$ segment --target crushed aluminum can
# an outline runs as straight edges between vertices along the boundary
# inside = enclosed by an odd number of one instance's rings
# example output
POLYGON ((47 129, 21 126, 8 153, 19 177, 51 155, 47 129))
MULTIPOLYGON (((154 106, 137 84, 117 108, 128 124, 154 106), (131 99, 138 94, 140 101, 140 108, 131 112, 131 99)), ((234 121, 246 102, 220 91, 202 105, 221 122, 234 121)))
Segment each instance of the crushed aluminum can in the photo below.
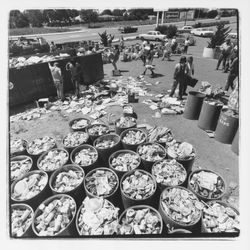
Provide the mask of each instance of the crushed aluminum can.
POLYGON ((99 197, 108 196, 114 193, 117 187, 118 183, 118 179, 116 175, 111 170, 107 169, 99 169, 97 168, 96 170, 91 172, 86 175, 85 180, 85 186, 87 191, 93 195, 99 197))
POLYGON ((27 206, 23 206, 13 205, 15 206, 11 206, 11 235, 14 237, 21 237, 27 230, 30 226, 32 222, 34 214, 34 212, 27 206))
POLYGON ((140 170, 136 170, 133 172, 124 179, 121 186, 123 191, 125 195, 133 199, 141 200, 149 197, 155 192, 156 188, 156 186, 153 177, 148 173, 140 170))
POLYGON ((140 162, 139 155, 130 153, 120 153, 120 154, 116 156, 116 157, 112 159, 111 163, 111 167, 119 171, 129 171, 133 170, 138 166, 140 162))
POLYGON ((38 208, 40 210, 37 217, 34 218, 34 229, 38 236, 54 236, 58 234, 64 230, 68 225, 72 219, 75 215, 76 211, 76 206, 75 202, 71 197, 67 196, 62 196, 61 198, 57 197, 49 203, 47 204, 42 203, 38 208))
POLYGON ((74 189, 82 183, 84 176, 83 172, 72 169, 68 170, 70 171, 65 171, 61 172, 56 176, 54 181, 52 184, 53 189, 57 192, 60 193, 68 192, 74 189))
POLYGON ((45 187, 47 185, 48 181, 48 177, 44 172, 36 173, 29 172, 33 174, 28 174, 23 177, 22 178, 17 180, 17 181, 13 186, 13 190, 11 194, 11 198, 18 201, 24 201, 32 198, 39 194, 45 187))
POLYGON ((145 208, 131 208, 127 209, 125 214, 123 218, 121 218, 120 224, 118 229, 118 233, 119 235, 146 234, 160 234, 161 232, 161 220, 159 214, 155 212, 152 208, 145 206, 145 208))
POLYGON ((124 136, 122 139, 122 140, 124 143, 132 145, 139 144, 143 143, 146 139, 146 135, 142 132, 141 131, 137 131, 129 130, 124 136))
POLYGON ((196 223, 199 219, 201 215, 202 210, 198 209, 197 206, 198 198, 190 191, 186 189, 178 187, 171 187, 173 188, 169 188, 165 189, 161 195, 160 202, 164 212, 171 218, 175 221, 183 224, 190 225, 196 223))
POLYGON ((165 186, 176 186, 180 185, 185 181, 187 177, 187 173, 184 167, 175 160, 161 160, 163 161, 159 161, 153 165, 152 169, 152 173, 155 178, 156 178, 156 182, 164 185, 165 186))
POLYGON ((151 144, 144 145, 140 145, 138 148, 138 153, 143 160, 154 162, 160 160, 164 159, 165 157, 165 150, 159 145, 155 143, 151 143, 151 144))
POLYGON ((81 208, 79 215, 77 219, 77 224, 78 230, 80 235, 112 235, 117 232, 118 222, 118 212, 119 208, 114 207, 112 203, 105 199, 101 198, 90 198, 86 197, 81 208))

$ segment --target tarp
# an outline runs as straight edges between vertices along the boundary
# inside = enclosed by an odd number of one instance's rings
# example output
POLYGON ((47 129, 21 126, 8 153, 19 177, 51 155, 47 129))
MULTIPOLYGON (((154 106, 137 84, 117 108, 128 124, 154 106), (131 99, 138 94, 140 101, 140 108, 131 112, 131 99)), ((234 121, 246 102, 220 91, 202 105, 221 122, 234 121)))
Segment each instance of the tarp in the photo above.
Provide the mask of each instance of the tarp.
MULTIPOLYGON (((9 82, 11 82, 12 87, 9 91, 9 105, 10 107, 30 102, 35 100, 53 95, 56 95, 56 91, 48 64, 49 63, 40 63, 38 64, 30 65, 23 67, 19 69, 15 68, 9 68, 9 82)), ((95 54, 78 57, 73 57, 65 59, 58 60, 64 79, 64 91, 69 91, 73 89, 70 72, 65 69, 66 63, 73 59, 74 59, 82 65, 84 84, 91 84, 99 80, 103 79, 104 74, 103 70, 103 66, 101 53, 97 53, 95 54)))

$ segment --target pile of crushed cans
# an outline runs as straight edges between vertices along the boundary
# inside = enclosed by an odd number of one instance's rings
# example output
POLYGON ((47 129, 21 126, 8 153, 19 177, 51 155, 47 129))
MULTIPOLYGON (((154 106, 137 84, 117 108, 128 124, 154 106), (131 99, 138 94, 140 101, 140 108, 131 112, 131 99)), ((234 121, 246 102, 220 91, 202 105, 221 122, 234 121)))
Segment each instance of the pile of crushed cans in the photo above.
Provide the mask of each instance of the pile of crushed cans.
POLYGON ((180 233, 179 237, 208 237, 214 233, 219 237, 239 235, 239 214, 238 210, 222 200, 227 190, 227 186, 222 176, 204 166, 204 169, 193 170, 189 173, 182 161, 196 158, 195 145, 177 140, 170 129, 166 127, 156 127, 152 129, 131 127, 137 123, 135 118, 122 117, 114 124, 123 128, 130 127, 119 136, 114 139, 107 137, 112 130, 108 124, 93 124, 87 119, 78 119, 70 125, 71 132, 65 135, 62 141, 63 148, 58 147, 59 143, 49 135, 29 141, 24 138, 16 138, 10 142, 10 150, 9 181, 11 189, 10 196, 10 229, 11 237, 90 237, 95 235, 102 236, 112 235, 116 237, 145 235, 162 238, 172 237, 174 231, 187 230, 189 234, 180 233), (101 149, 105 149, 109 158, 108 163, 103 161, 99 154, 101 149), (128 150, 124 145, 133 145, 134 149, 128 150), (94 141, 89 140, 90 136, 96 136, 94 141), (151 168, 145 166, 149 163, 153 164, 151 168), (81 130, 72 132, 72 128, 81 130))

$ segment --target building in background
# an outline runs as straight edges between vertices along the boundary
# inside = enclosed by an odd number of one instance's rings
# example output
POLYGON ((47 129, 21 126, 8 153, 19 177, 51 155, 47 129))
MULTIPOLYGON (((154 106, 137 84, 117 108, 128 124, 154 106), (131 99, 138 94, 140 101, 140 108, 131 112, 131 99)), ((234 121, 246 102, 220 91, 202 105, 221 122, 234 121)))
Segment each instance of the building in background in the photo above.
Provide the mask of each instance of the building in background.
POLYGON ((195 11, 196 10, 189 10, 187 11, 180 11, 179 14, 179 19, 183 20, 188 19, 186 20, 190 20, 194 19, 195 11))

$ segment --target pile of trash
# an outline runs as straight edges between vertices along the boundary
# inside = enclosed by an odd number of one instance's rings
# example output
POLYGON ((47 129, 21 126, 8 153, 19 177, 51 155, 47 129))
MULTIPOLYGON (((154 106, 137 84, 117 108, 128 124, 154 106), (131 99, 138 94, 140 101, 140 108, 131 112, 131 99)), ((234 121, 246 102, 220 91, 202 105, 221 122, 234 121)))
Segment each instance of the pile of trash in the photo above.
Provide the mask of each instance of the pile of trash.
MULTIPOLYGON (((104 116, 107 115, 106 108, 110 106, 123 106, 128 103, 128 96, 132 93, 139 97, 150 97, 153 99, 147 99, 141 102, 148 105, 151 110, 160 110, 161 114, 182 114, 184 110, 184 103, 180 101, 177 101, 177 98, 166 95, 160 94, 154 96, 153 94, 148 92, 147 86, 153 85, 145 80, 143 76, 135 77, 126 77, 128 78, 121 77, 117 79, 104 79, 98 82, 94 85, 89 85, 88 90, 82 90, 81 93, 82 97, 77 99, 73 94, 65 94, 66 97, 64 101, 58 100, 50 103, 48 98, 42 99, 47 101, 42 108, 38 106, 39 99, 37 102, 37 106, 38 107, 10 117, 10 121, 13 122, 21 120, 26 120, 28 121, 40 118, 45 115, 54 111, 62 112, 63 116, 66 116, 72 113, 83 113, 81 114, 86 115, 95 120, 104 116)), ((156 81, 156 85, 160 83, 156 81)))
POLYGON ((20 120, 32 120, 38 118, 40 118, 43 114, 47 114, 53 111, 61 111, 66 115, 72 113, 78 113, 82 112, 83 115, 89 115, 91 118, 96 119, 107 114, 105 108, 109 106, 116 106, 114 105, 122 106, 128 103, 128 92, 136 92, 140 96, 146 96, 144 95, 152 96, 152 94, 148 94, 144 85, 148 83, 142 78, 137 78, 130 77, 126 78, 123 78, 112 80, 105 79, 100 81, 94 85, 89 85, 88 90, 81 91, 82 97, 78 99, 74 96, 67 93, 65 101, 61 101, 49 102, 49 98, 44 98, 48 100, 42 109, 39 107, 10 117, 10 121, 12 122, 20 120))
POLYGON ((9 67, 12 68, 18 68, 39 63, 49 62, 52 61, 62 59, 69 57, 70 57, 70 55, 66 53, 59 53, 59 55, 45 55, 41 57, 37 56, 33 56, 26 58, 25 57, 11 58, 9 60, 9 67))
POLYGON ((51 111, 46 109, 47 108, 36 108, 31 110, 11 116, 10 117, 10 122, 14 122, 22 120, 26 120, 28 121, 36 119, 41 118, 42 115, 46 114, 51 113, 51 111))
POLYGON ((148 105, 151 110, 156 111, 156 112, 159 116, 160 119, 161 115, 171 115, 182 114, 184 111, 185 101, 178 101, 176 97, 169 97, 169 95, 168 95, 159 94, 155 96, 155 99, 148 99, 143 101, 144 104, 148 105))

